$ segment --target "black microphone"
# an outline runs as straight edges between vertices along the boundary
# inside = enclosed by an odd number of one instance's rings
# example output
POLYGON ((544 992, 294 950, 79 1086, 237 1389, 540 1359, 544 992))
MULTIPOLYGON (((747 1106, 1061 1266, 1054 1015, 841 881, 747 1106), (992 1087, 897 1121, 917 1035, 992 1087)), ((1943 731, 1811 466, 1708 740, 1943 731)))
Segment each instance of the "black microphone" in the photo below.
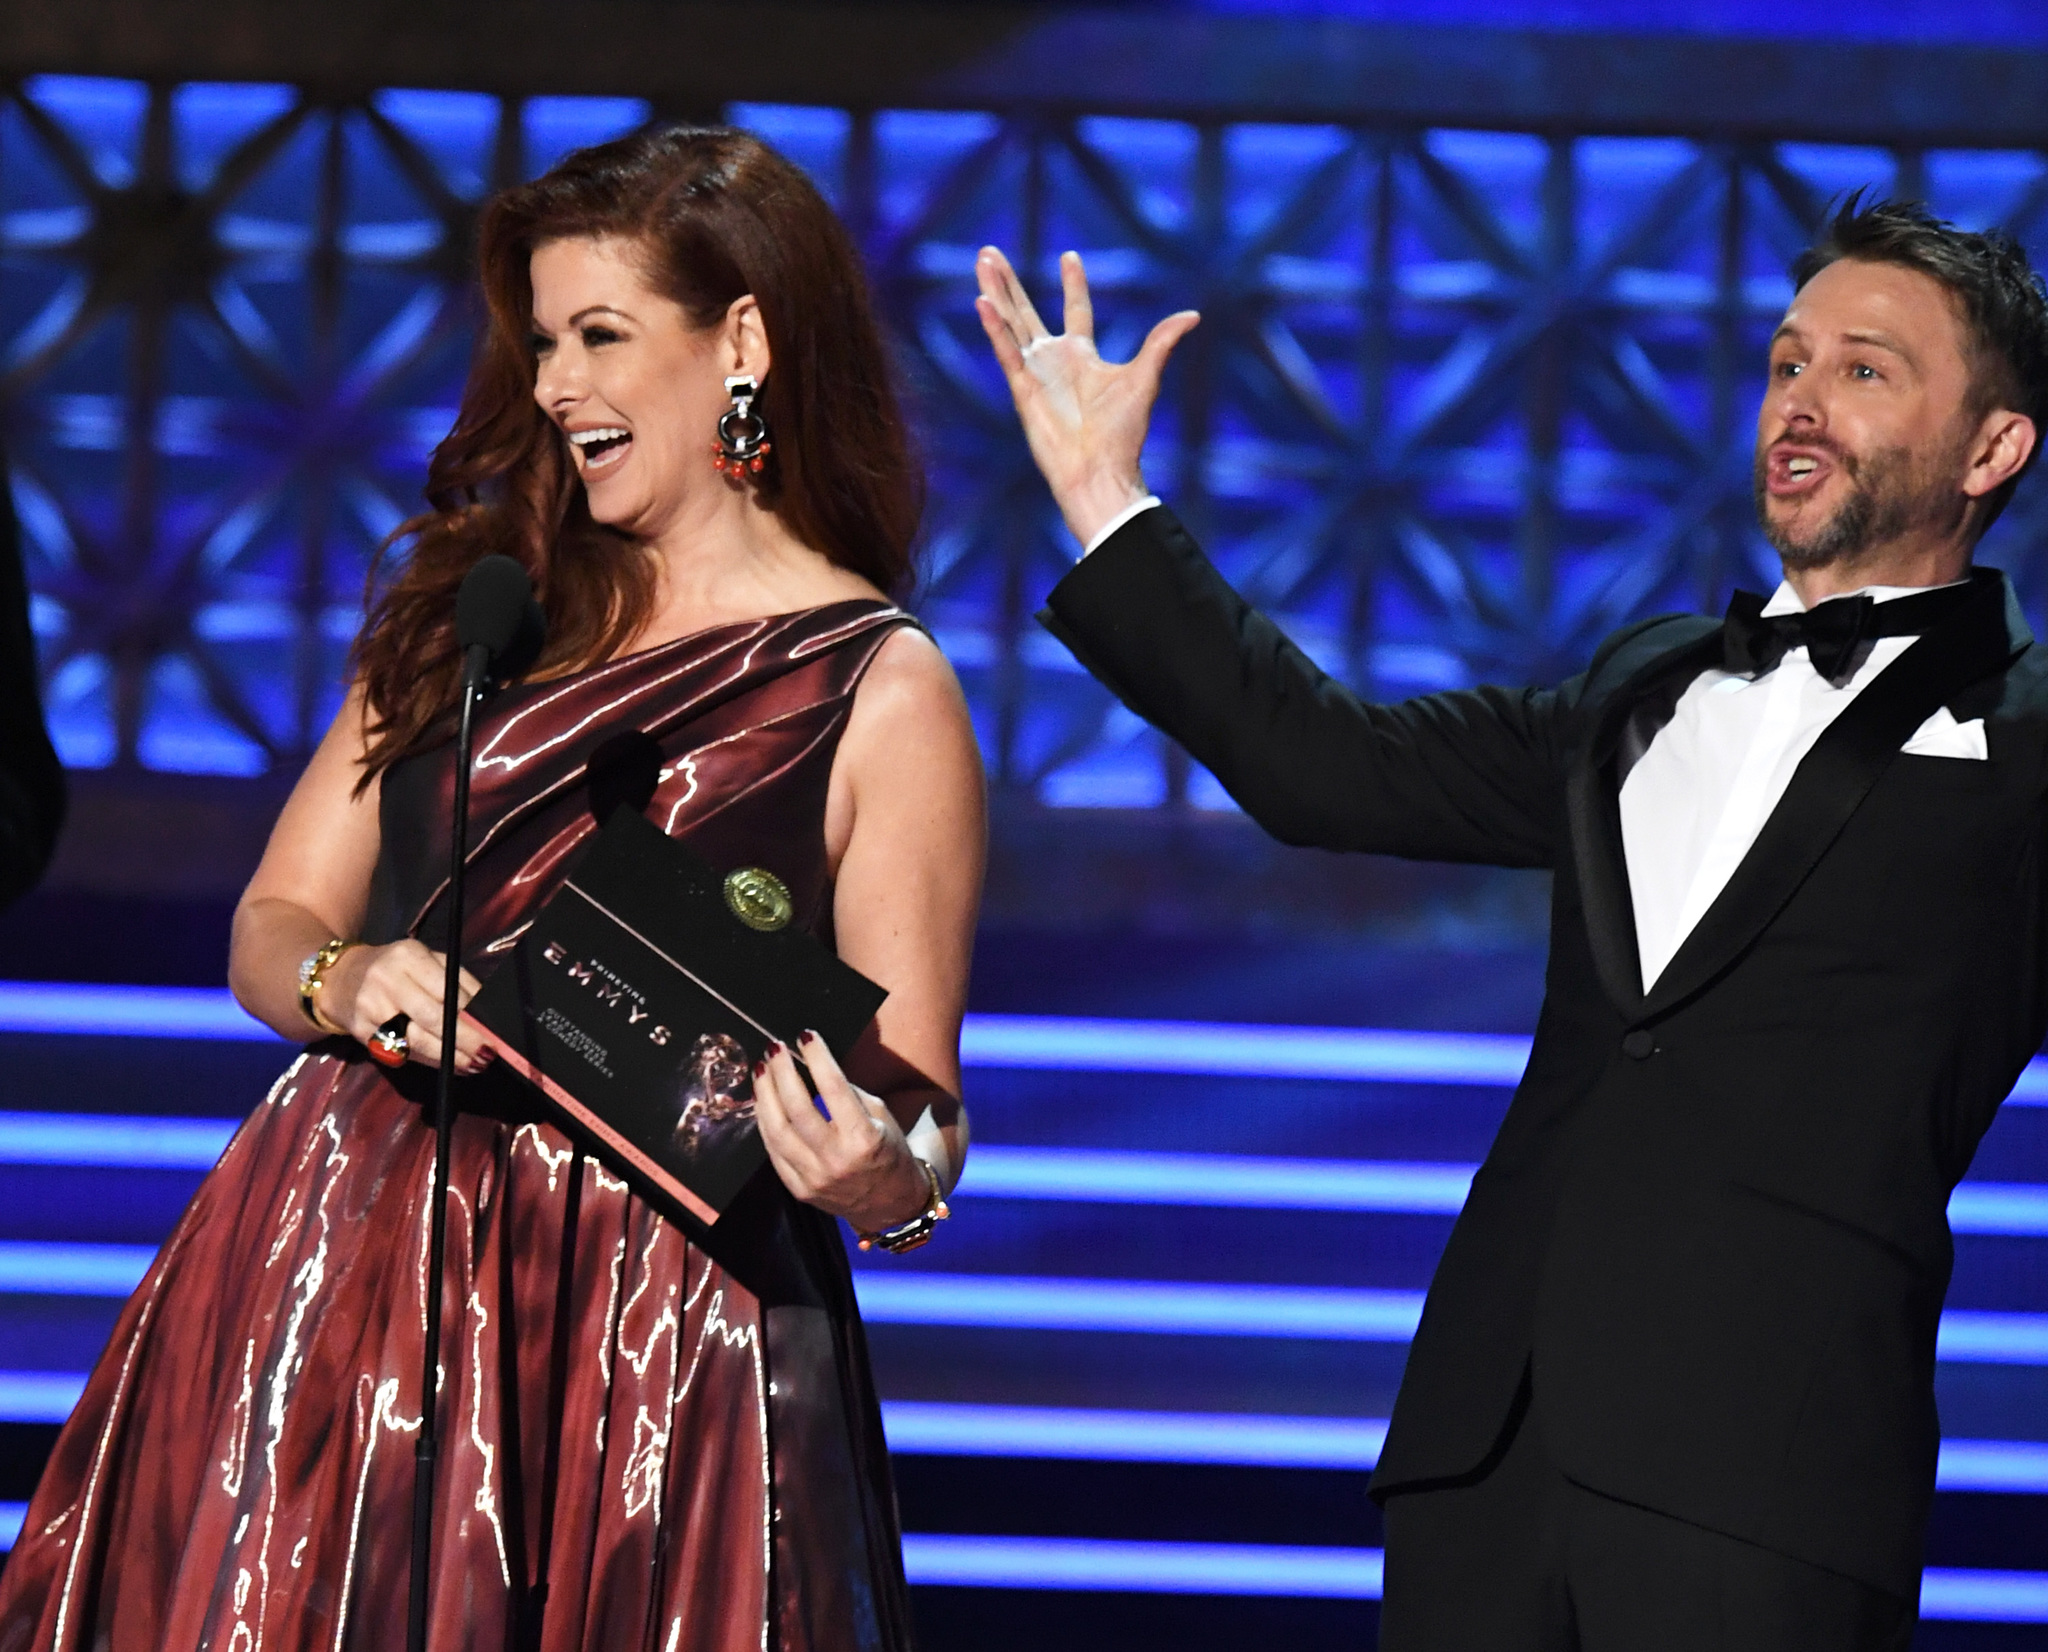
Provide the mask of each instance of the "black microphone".
POLYGON ((494 553, 481 557, 464 578, 457 594, 455 622, 458 646, 463 650, 465 679, 479 687, 489 681, 506 682, 524 673, 537 659, 545 640, 545 620, 525 568, 509 555, 494 553))
POLYGON ((453 784, 450 873, 445 890, 447 916, 442 1043, 435 1124, 436 1134, 431 1201, 420 1430, 416 1442, 408 1637, 409 1652, 426 1652, 434 1494, 438 1451, 438 1406, 455 1053, 460 1012, 460 979, 475 708, 489 685, 521 676, 537 659, 545 642, 545 621, 524 566, 508 555, 492 554, 481 557, 463 579, 456 598, 455 629, 463 667, 459 688, 453 784))

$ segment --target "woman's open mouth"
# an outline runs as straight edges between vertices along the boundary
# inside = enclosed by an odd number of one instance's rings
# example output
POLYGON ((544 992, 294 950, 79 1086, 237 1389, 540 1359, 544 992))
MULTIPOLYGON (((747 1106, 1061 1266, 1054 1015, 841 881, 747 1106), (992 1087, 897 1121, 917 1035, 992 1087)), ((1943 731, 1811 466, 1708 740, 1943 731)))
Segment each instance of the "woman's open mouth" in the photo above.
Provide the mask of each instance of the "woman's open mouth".
POLYGON ((581 455, 583 472, 586 477, 615 465, 624 454, 632 441, 631 433, 621 427, 597 427, 589 429, 568 432, 568 439, 581 455))

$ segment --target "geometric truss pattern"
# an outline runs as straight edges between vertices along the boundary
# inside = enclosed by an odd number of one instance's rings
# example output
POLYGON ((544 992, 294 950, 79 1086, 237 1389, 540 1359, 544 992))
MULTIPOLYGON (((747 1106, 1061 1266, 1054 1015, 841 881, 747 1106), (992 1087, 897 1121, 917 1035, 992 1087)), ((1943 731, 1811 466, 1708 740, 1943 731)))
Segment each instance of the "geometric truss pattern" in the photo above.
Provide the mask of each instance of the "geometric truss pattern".
MULTIPOLYGON (((1166 122, 1116 117, 737 107, 730 113, 810 169, 866 250, 910 390, 931 479, 919 605, 965 680, 993 780, 1054 806, 1222 806, 1220 790, 1085 678, 1031 616, 1072 552, 1032 467, 971 307, 974 250, 1003 244, 1047 307, 1064 247, 1087 258, 1104 354, 1127 354, 1157 314, 1189 304, 1205 313, 1168 377, 1146 470, 1233 578, 1327 667, 1381 696, 1480 681, 1552 681, 1578 668, 1599 636, 1638 614, 1720 605, 1732 586, 1773 577, 1750 507, 1749 455, 1766 338, 1790 291, 1784 272, 1833 195, 1857 185, 1921 197, 1965 225, 2001 224, 2048 254, 2048 161, 2031 152, 1922 152, 1660 138, 1166 122)), ((417 502, 426 456, 453 416, 474 321, 467 255, 476 205, 489 190, 649 118, 635 101, 392 91, 338 103, 290 88, 39 79, 0 88, 0 416, 31 575, 53 727, 68 763, 248 773, 299 762, 334 710, 369 551, 417 502)), ((2030 483, 1986 545, 2041 625, 2048 491, 2030 483)))

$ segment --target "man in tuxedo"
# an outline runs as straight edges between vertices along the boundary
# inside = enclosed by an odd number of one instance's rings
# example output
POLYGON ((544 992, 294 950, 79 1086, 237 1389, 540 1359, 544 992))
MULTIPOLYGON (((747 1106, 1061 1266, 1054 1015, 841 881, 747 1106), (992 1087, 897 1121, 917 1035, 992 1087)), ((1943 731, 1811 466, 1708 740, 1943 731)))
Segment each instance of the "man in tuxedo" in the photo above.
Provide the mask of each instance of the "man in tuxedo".
POLYGON ((1473 689, 1378 706, 1325 675, 1231 590, 1139 477, 1138 456, 1162 366, 1194 315, 1163 320, 1128 365, 1099 360, 1080 262, 1065 258, 1066 333, 1050 337, 999 251, 981 254, 979 307, 1039 463, 1086 556, 1050 595, 1047 623, 1122 701, 1177 739, 1274 835, 1290 843, 1554 871, 1548 987, 1529 1066, 1449 1241, 1426 1303, 1372 1490, 1386 1510, 1382 1646, 1393 1652, 1843 1652, 1908 1645, 1939 1440, 1933 1392, 1937 1323, 1952 1264, 1946 1199, 2048 1022, 2048 671, 2000 573, 1971 569, 1972 548, 2030 465, 2048 409, 2048 299, 2013 242, 1958 232, 1911 205, 1849 203, 1794 270, 1796 294, 1772 341, 1754 462, 1758 517, 1785 570, 1770 600, 1738 594, 1725 620, 1666 616, 1610 636, 1582 674, 1554 689, 1473 689))
POLYGON ((66 792, 63 771, 50 742, 42 714, 26 587, 4 457, 0 457, 0 908, 34 885, 51 858, 65 809, 66 792))

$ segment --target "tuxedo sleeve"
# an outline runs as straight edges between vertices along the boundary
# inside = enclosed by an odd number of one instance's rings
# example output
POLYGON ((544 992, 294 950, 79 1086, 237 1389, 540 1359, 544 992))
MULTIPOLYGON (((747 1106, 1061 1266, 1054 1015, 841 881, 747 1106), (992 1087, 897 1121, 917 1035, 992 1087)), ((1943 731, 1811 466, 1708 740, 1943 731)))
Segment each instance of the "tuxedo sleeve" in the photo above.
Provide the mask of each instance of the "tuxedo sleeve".
POLYGON ((41 707, 27 594, 13 513, 0 464, 0 906, 20 895, 38 879, 52 855, 65 808, 64 773, 48 737, 41 707))
POLYGON ((1430 859, 1539 868, 1554 864, 1561 831, 1560 692, 1485 688, 1435 694, 1392 704, 1365 702, 1327 674, 1230 587, 1167 508, 1152 508, 1133 518, 1079 564, 1052 592, 1041 621, 1127 706, 1183 745, 1266 831, 1286 843, 1430 859))

